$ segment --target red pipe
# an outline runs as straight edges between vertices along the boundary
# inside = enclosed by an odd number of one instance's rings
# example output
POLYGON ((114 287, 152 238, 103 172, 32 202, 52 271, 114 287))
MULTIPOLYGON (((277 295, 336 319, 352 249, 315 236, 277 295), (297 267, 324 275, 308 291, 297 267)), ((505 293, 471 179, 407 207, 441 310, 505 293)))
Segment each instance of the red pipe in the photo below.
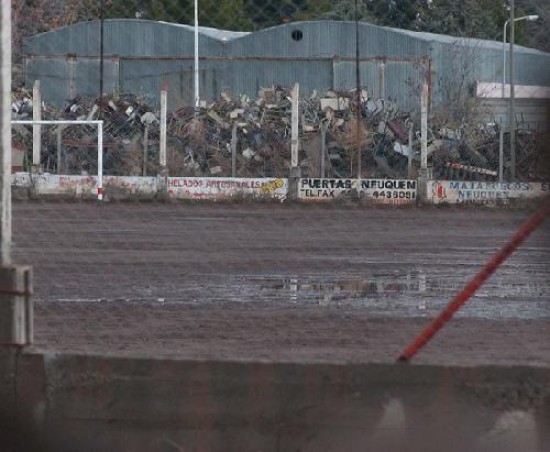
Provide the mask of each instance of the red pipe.
POLYGON ((447 306, 429 325, 427 325, 417 338, 413 340, 410 344, 398 358, 398 361, 408 361, 439 331, 479 288, 496 270, 519 246, 533 231, 537 229, 550 214, 550 197, 517 231, 506 245, 490 259, 479 273, 470 282, 447 306))

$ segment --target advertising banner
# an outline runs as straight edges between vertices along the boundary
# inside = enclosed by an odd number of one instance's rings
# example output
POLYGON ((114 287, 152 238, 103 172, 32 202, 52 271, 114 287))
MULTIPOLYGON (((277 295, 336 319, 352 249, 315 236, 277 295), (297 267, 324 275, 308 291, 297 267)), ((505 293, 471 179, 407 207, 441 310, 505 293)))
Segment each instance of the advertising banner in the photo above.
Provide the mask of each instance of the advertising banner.
POLYGON ((417 180, 369 179, 332 179, 310 178, 302 178, 299 182, 299 199, 305 201, 324 201, 338 199, 363 199, 374 203, 392 205, 410 204, 416 202, 417 194, 417 180))
POLYGON ((288 187, 287 179, 276 178, 185 178, 169 177, 168 182, 167 191, 169 196, 178 199, 208 199, 217 200, 228 199, 241 196, 273 198, 282 200, 286 199, 288 187))
POLYGON ((505 203, 510 200, 529 199, 540 197, 550 193, 550 183, 532 182, 502 182, 470 181, 429 181, 427 187, 427 192, 428 200, 436 204, 448 203, 451 204, 463 203, 484 204, 492 204, 505 203))

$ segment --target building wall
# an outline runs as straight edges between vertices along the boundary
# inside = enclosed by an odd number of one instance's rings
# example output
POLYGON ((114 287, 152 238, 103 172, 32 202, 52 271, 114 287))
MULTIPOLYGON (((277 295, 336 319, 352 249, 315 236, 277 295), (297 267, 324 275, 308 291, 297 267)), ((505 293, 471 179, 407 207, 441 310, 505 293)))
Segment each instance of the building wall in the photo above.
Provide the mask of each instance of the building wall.
MULTIPOLYGON (((201 98, 211 100, 218 97, 223 90, 236 96, 242 94, 255 96, 259 88, 274 85, 289 86, 300 82, 302 95, 309 95, 314 89, 321 94, 329 88, 345 90, 355 88, 355 23, 323 21, 286 24, 241 36, 228 37, 201 33, 199 42, 201 98)), ((463 95, 472 95, 475 82, 501 82, 503 73, 503 56, 501 43, 397 30, 360 23, 359 40, 361 84, 374 97, 384 97, 394 100, 406 110, 418 108, 420 87, 426 80, 432 83, 432 105, 436 107, 456 96, 449 96, 448 90, 461 90, 463 95)), ((105 22, 104 90, 147 94, 156 100, 161 86, 168 85, 172 106, 177 107, 193 103, 193 55, 194 35, 191 27, 138 20, 110 20, 105 22)), ((26 84, 31 87, 35 79, 42 79, 43 100, 60 105, 65 99, 76 95, 97 96, 99 88, 99 22, 85 22, 27 39, 24 44, 26 84)), ((550 54, 517 46, 516 55, 516 84, 550 86, 550 54)))

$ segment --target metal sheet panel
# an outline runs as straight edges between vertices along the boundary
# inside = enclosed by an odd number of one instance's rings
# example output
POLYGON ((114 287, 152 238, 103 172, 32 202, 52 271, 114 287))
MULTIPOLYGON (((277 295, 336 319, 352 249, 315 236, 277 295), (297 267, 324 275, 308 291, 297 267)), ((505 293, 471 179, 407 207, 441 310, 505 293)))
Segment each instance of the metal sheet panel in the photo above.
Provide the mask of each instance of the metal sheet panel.
POLYGON ((58 107, 61 107, 65 99, 69 98, 70 90, 70 81, 68 60, 64 59, 54 59, 33 58, 26 60, 25 69, 25 84, 31 88, 36 80, 40 80, 41 84, 42 101, 53 104, 58 107))
POLYGON ((302 97, 310 95, 313 90, 317 90, 321 94, 333 85, 332 60, 316 60, 308 61, 296 60, 284 61, 275 59, 269 60, 250 60, 233 61, 231 65, 231 76, 228 83, 232 95, 245 94, 252 97, 256 96, 260 88, 278 85, 285 87, 293 86, 296 82, 300 83, 300 93, 302 97))
MULTIPOLYGON (((121 59, 120 66, 120 91, 127 93, 143 93, 155 101, 159 100, 160 90, 165 85, 168 90, 169 109, 174 109, 186 105, 194 105, 194 68, 192 59, 121 59)), ((204 100, 211 100, 218 97, 225 84, 225 77, 227 73, 224 62, 214 61, 202 61, 199 67, 199 76, 200 98, 204 100)))

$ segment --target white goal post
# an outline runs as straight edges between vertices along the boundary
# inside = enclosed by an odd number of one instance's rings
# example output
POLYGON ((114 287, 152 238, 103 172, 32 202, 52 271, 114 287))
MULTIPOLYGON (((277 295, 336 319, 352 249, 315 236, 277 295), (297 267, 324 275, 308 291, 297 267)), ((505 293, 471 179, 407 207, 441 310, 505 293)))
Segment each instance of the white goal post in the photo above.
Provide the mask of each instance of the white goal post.
MULTIPOLYGON (((97 196, 99 201, 103 200, 103 120, 12 120, 10 124, 29 125, 35 126, 46 125, 93 125, 97 126, 98 130, 97 144, 98 150, 97 164, 98 168, 97 181, 97 196)), ((36 144, 32 145, 36 147, 36 144)))

